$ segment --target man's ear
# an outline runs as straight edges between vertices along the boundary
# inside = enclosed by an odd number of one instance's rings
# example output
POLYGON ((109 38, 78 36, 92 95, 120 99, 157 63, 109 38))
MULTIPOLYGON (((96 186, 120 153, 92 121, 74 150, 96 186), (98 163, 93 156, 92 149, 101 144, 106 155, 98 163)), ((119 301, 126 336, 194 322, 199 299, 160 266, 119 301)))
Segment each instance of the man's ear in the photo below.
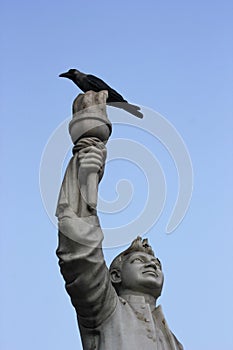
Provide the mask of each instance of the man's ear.
POLYGON ((120 270, 119 270, 115 268, 110 271, 111 282, 114 284, 120 283, 121 281, 121 274, 120 270))

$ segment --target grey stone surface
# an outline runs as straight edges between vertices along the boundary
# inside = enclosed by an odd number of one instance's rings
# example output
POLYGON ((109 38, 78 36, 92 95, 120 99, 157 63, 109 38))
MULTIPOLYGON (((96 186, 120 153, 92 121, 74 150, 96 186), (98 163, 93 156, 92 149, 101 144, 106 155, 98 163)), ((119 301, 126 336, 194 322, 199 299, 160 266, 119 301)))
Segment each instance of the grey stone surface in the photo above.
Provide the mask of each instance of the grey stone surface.
POLYGON ((74 115, 77 125, 82 122, 84 115, 87 122, 94 115, 101 119, 103 123, 100 129, 98 124, 94 134, 87 134, 88 126, 84 126, 83 133, 85 137, 72 135, 72 140, 78 140, 74 147, 73 156, 67 168, 64 178, 59 197, 56 214, 58 218, 59 234, 59 243, 57 251, 61 272, 64 278, 66 290, 77 313, 78 323, 84 350, 133 350, 137 349, 154 350, 180 350, 184 348, 169 329, 160 306, 156 305, 163 286, 163 275, 161 263, 155 255, 147 240, 143 240, 139 237, 134 240, 129 248, 114 259, 109 270, 105 263, 102 248, 103 233, 101 229, 96 211, 96 202, 89 197, 97 199, 98 189, 98 184, 103 175, 106 152, 105 144, 110 133, 106 133, 105 125, 109 123, 106 114, 106 110, 102 102, 106 102, 107 95, 103 92, 96 93, 89 92, 75 100, 75 108, 74 115), (94 114, 87 112, 90 107, 94 109, 94 114), (89 190, 94 197, 88 195, 89 190), (98 106, 95 101, 101 102, 98 106))

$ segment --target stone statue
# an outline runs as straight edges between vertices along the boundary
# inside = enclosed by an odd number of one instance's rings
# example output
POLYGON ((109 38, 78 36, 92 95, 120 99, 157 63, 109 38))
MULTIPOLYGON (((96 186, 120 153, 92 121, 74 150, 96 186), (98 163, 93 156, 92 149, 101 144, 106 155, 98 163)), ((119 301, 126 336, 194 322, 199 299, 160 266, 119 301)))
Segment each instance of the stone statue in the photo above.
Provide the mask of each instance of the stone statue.
POLYGON ((163 284, 163 275, 161 263, 154 253, 147 240, 139 237, 132 242, 131 246, 115 258, 108 269, 105 262, 101 245, 103 239, 103 235, 96 212, 96 203, 99 183, 103 177, 106 154, 105 144, 111 132, 111 125, 107 118, 106 111, 107 91, 96 92, 90 91, 79 95, 74 102, 73 108, 74 116, 70 126, 70 133, 74 143, 73 156, 67 168, 58 200, 57 214, 59 225, 59 243, 57 251, 61 272, 65 280, 66 290, 76 311, 78 323, 84 350, 183 350, 182 346, 170 330, 166 322, 160 306, 155 305, 161 293, 163 284), (90 125, 84 124, 88 121, 90 125))

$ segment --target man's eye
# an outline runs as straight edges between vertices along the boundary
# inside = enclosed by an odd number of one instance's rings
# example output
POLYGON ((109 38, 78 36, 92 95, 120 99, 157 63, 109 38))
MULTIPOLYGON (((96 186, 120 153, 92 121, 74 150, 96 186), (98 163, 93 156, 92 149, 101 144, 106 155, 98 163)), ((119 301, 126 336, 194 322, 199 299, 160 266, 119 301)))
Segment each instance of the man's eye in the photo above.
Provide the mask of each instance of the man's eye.
POLYGON ((144 261, 140 258, 137 258, 133 259, 133 262, 137 261, 135 262, 139 261, 137 262, 142 262, 144 261))

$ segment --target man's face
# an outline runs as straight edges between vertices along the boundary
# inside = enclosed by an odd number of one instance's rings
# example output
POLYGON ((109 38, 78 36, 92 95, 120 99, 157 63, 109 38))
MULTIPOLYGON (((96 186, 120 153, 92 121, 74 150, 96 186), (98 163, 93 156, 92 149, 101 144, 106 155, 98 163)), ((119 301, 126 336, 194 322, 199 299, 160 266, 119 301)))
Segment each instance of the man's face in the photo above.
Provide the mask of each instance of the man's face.
POLYGON ((122 265, 121 274, 121 289, 124 290, 149 294, 157 298, 160 296, 162 289, 164 277, 161 268, 159 261, 154 257, 146 253, 142 252, 134 252, 125 257, 125 260, 122 265))

